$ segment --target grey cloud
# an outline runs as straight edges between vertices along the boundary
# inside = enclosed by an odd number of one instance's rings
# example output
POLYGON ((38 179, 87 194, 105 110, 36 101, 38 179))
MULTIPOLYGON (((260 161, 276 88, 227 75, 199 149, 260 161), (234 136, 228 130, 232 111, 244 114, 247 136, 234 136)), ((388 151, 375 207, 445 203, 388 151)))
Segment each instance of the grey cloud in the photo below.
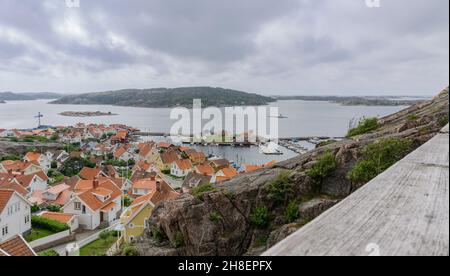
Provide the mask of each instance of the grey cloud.
POLYGON ((449 0, 381 0, 381 9, 370 9, 365 6, 365 0, 246 0, 240 1, 212 0, 81 0, 81 9, 68 9, 63 0, 0 0, 0 34, 7 29, 27 38, 32 43, 13 42, 0 36, 0 90, 51 90, 73 92, 84 92, 78 90, 105 90, 128 87, 207 85, 222 86, 265 93, 279 88, 287 92, 305 91, 309 93, 329 91, 330 87, 340 93, 366 86, 368 92, 382 90, 404 93, 411 91, 408 87, 416 87, 418 93, 423 90, 448 85, 449 29, 449 0), (74 73, 77 77, 63 73, 51 74, 59 69, 74 73), (372 77, 375 73, 386 82, 375 81, 372 77), (22 80, 29 78, 34 81, 14 82, 15 78, 22 80), (115 46, 112 36, 117 36, 120 41, 115 46), (75 22, 64 22, 73 16, 75 22), (68 29, 58 32, 66 24, 68 29), (18 58, 28 57, 25 62, 18 58))

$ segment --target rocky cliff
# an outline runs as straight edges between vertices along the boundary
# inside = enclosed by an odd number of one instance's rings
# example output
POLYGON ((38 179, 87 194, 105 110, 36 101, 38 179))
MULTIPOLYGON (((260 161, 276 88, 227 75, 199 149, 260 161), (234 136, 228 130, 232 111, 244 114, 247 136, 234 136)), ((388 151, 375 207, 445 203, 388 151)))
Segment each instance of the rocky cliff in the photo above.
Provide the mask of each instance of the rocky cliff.
POLYGON ((434 136, 448 122, 449 108, 448 87, 432 100, 412 106, 400 112, 380 119, 378 128, 372 132, 322 147, 308 153, 259 171, 243 175, 214 187, 207 192, 195 195, 185 194, 178 199, 160 204, 155 210, 150 220, 151 228, 147 230, 135 246, 141 255, 198 255, 202 256, 217 255, 257 255, 274 245, 349 195, 362 185, 348 181, 347 174, 362 157, 364 148, 368 145, 385 138, 407 139, 411 142, 410 151, 414 150, 434 136), (318 164, 320 159, 325 153, 332 154, 336 163, 331 174, 325 176, 318 185, 309 172, 318 164), (277 192, 272 189, 273 183, 278 183, 278 189, 287 188, 282 194, 287 198, 276 198, 277 192), (284 186, 282 176, 288 177, 289 187, 284 186), (293 212, 295 220, 287 220, 293 212))

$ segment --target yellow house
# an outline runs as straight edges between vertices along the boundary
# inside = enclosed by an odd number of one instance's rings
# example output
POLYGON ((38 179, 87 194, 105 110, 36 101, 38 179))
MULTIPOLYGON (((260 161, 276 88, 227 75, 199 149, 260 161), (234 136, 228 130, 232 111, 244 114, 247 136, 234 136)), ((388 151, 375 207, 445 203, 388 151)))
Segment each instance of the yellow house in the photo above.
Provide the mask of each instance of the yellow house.
POLYGON ((123 212, 120 218, 121 230, 121 234, 122 242, 129 243, 133 243, 137 237, 140 237, 148 225, 148 219, 153 211, 154 205, 150 200, 154 193, 151 193, 144 196, 138 198, 123 212))
POLYGON ((160 203, 160 202, 177 198, 180 194, 178 193, 165 182, 159 182, 153 181, 154 187, 151 187, 151 192, 143 196, 137 198, 122 214, 120 218, 120 227, 121 237, 120 242, 133 243, 137 238, 141 236, 146 228, 148 228, 148 221, 156 204, 160 203))

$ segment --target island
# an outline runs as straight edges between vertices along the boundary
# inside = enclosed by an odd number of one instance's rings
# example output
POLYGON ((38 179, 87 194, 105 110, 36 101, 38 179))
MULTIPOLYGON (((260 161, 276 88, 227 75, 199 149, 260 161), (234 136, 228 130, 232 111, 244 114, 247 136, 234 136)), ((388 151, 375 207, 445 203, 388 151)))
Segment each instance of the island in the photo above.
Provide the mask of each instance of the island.
POLYGON ((77 111, 67 111, 65 112, 59 113, 59 115, 69 117, 90 117, 109 116, 114 116, 118 115, 111 112, 106 112, 94 111, 96 112, 88 111, 83 112, 77 111))
POLYGON ((270 97, 234 90, 221 88, 205 87, 186 87, 182 88, 176 88, 130 89, 114 91, 90 93, 66 96, 50 103, 53 104, 97 105, 105 105, 124 106, 154 108, 192 107, 194 99, 202 99, 202 107, 218 106, 216 107, 237 106, 257 106, 266 105, 277 100, 270 97))
POLYGON ((274 98, 280 101, 289 101, 293 100, 310 101, 323 101, 340 104, 344 106, 410 106, 425 101, 430 99, 425 97, 417 100, 417 97, 409 97, 387 96, 379 96, 375 97, 371 96, 313 96, 275 96, 274 98))

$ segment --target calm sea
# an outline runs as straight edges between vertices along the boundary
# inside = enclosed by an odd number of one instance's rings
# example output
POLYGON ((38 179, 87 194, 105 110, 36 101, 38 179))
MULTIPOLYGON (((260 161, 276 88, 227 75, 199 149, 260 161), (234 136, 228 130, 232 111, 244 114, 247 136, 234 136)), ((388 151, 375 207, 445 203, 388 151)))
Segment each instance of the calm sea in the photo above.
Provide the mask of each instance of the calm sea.
MULTIPOLYGON (((37 127, 37 121, 34 117, 40 112, 44 115, 42 124, 57 126, 61 125, 66 126, 73 125, 79 122, 88 123, 102 123, 107 124, 120 123, 135 127, 144 131, 159 132, 169 132, 174 121, 170 120, 170 108, 144 108, 89 105, 50 105, 48 100, 38 100, 36 101, 15 101, 0 105, 0 128, 9 129, 14 128, 23 129, 37 127), (115 116, 78 118, 66 117, 57 114, 65 111, 92 111, 111 112, 119 115, 115 116)), ((360 118, 364 116, 384 116, 398 111, 404 108, 400 106, 395 107, 379 106, 342 106, 335 103, 307 101, 279 101, 269 105, 278 107, 281 114, 289 118, 279 120, 279 137, 315 136, 344 136, 348 129, 350 121, 355 118, 360 118)), ((234 148, 204 147, 205 152, 219 155, 239 163, 263 163, 273 160, 284 160, 297 155, 287 149, 283 156, 266 156, 260 153, 258 148, 234 148)))

